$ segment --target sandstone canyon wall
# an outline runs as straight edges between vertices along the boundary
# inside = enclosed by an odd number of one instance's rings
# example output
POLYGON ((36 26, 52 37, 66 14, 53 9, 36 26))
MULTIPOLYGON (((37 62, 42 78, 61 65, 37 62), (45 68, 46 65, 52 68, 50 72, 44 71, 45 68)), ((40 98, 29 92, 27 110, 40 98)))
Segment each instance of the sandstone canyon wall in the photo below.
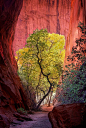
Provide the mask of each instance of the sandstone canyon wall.
POLYGON ((19 49, 24 47, 26 42, 26 40, 30 33, 31 35, 35 29, 42 29, 47 28, 48 32, 52 33, 56 33, 64 35, 67 40, 67 36, 69 28, 70 15, 71 5, 71 0, 23 0, 23 5, 20 14, 18 18, 18 21, 16 26, 14 39, 13 43, 13 47, 14 53, 19 49))
POLYGON ((79 28, 78 27, 78 23, 80 22, 84 23, 84 27, 86 24, 86 0, 72 0, 71 3, 71 8, 70 21, 69 30, 66 43, 66 48, 65 46, 66 50, 65 63, 68 63, 66 57, 67 59, 67 56, 71 54, 72 47, 77 44, 75 42, 77 38, 78 39, 79 39, 81 35, 81 32, 79 28))
POLYGON ((0 113, 7 114, 8 117, 10 115, 6 112, 8 112, 16 110, 16 108, 21 107, 21 106, 26 108, 27 109, 28 108, 25 97, 21 82, 17 74, 17 65, 13 55, 13 50, 14 48, 14 52, 20 48, 24 47, 25 43, 26 43, 26 39, 30 33, 31 34, 36 28, 40 29, 43 28, 47 28, 49 32, 53 32, 63 34, 67 37, 68 30, 69 28, 69 34, 66 45, 67 53, 68 53, 69 46, 72 47, 72 42, 75 37, 73 38, 75 31, 77 34, 77 27, 76 27, 78 23, 77 17, 81 16, 80 20, 81 18, 83 21, 83 16, 84 18, 84 23, 86 18, 82 14, 86 16, 85 14, 83 14, 85 10, 86 1, 84 0, 80 3, 81 1, 79 0, 72 1, 72 5, 71 7, 70 4, 71 0, 35 0, 35 4, 33 0, 0 0, 0 113), (71 14, 71 19, 70 16, 70 10, 72 6, 71 14), (69 27, 69 20, 70 22, 70 30, 69 27), (14 35, 15 32, 15 37, 14 35))
POLYGON ((62 34, 67 33, 69 25, 68 23, 70 18, 69 19, 70 11, 70 1, 68 0, 67 1, 63 0, 43 0, 45 1, 39 0, 35 0, 35 2, 32 0, 7 0, 1 0, 0 3, 0 113, 4 113, 4 114, 8 111, 12 111, 12 109, 16 110, 17 108, 22 106, 23 107, 28 108, 26 101, 26 100, 22 86, 20 79, 17 74, 17 65, 15 59, 14 60, 13 49, 15 51, 21 48, 25 45, 26 39, 28 36, 28 34, 31 34, 36 28, 40 29, 43 28, 47 28, 49 32, 53 32, 58 33, 62 32, 62 34), (61 27, 67 27, 66 31, 61 27), (64 22, 62 24, 61 20, 61 18, 64 22), (64 19, 66 18, 67 20, 64 19), (16 26, 16 31, 15 29, 16 26), (14 39, 14 44, 13 42, 14 39), (20 11, 21 9, 21 13, 20 11), (18 17, 19 15, 19 19, 18 17), (17 21, 18 19, 18 23, 17 21), (60 23, 61 21, 61 25, 60 23), (15 37, 14 35, 15 33, 15 37))
POLYGON ((0 0, 0 114, 6 114, 7 112, 7 116, 9 116, 11 111, 13 111, 17 109, 17 108, 22 106, 22 107, 26 108, 24 107, 28 108, 25 98, 24 92, 22 86, 20 79, 17 74, 17 65, 13 55, 12 44, 14 37, 15 28, 17 20, 18 20, 18 16, 20 12, 22 5, 23 1, 21 0, 0 0))

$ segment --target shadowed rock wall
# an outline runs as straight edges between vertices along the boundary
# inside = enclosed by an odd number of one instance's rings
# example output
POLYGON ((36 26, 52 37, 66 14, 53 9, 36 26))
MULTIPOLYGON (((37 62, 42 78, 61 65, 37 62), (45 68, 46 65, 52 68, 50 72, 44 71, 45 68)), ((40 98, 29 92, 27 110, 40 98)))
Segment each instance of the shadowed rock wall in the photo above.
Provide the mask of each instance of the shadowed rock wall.
POLYGON ((23 107, 28 108, 25 97, 24 93, 20 79, 17 74, 17 65, 13 55, 12 44, 14 37, 15 28, 17 20, 18 20, 18 16, 20 12, 22 5, 23 1, 21 0, 0 0, 0 113, 5 114, 6 114, 8 110, 8 112, 7 116, 11 115, 10 114, 10 111, 14 111, 15 110, 19 107, 23 107))

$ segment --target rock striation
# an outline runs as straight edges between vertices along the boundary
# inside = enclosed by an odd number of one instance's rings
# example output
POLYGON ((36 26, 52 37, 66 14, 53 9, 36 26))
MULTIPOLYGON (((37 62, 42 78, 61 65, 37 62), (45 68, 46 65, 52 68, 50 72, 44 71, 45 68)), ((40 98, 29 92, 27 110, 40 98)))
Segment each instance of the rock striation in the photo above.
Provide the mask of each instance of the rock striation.
POLYGON ((69 30, 68 34, 65 48, 66 50, 65 63, 67 63, 67 59, 66 59, 71 53, 72 48, 75 44, 76 39, 79 39, 81 35, 81 32, 79 28, 78 27, 78 23, 80 22, 84 23, 84 27, 86 24, 86 0, 71 0, 71 10, 70 17, 69 30))
POLYGON ((40 0, 23 0, 23 5, 19 16, 18 19, 15 31, 14 42, 13 40, 13 45, 14 55, 16 51, 25 46, 27 37, 30 35, 28 34, 32 34, 35 29, 42 29, 47 28, 48 32, 52 33, 56 33, 64 35, 67 40, 67 36, 69 28, 70 15, 71 7, 71 0, 40 0))
POLYGON ((12 47, 12 44, 14 37, 16 23, 18 19, 19 14, 22 6, 23 2, 22 0, 4 0, 0 0, 0 122, 1 124, 5 126, 5 124, 4 122, 8 122, 9 123, 8 119, 11 120, 12 116, 12 115, 18 107, 23 107, 27 109, 28 109, 28 107, 25 96, 24 92, 20 79, 17 74, 17 66, 16 62, 14 58, 12 47), (3 124, 2 123, 2 121, 4 121, 3 124), (6 116, 3 116, 4 115, 6 116))

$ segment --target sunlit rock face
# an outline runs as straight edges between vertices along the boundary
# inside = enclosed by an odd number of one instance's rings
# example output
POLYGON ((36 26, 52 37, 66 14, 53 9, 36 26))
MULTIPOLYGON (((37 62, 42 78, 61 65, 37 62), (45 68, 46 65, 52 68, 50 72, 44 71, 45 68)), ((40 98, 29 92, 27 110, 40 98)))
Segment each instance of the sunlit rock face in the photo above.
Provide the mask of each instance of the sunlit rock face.
MULTIPOLYGON (((77 40, 75 39, 79 39, 81 35, 81 32, 79 28, 77 27, 79 22, 83 22, 85 26, 86 24, 86 0, 72 0, 71 3, 71 8, 70 23, 69 30, 67 39, 66 44, 66 57, 67 59, 67 56, 71 54, 71 50, 74 45, 76 45, 75 41, 77 40)), ((65 63, 68 63, 66 59, 65 59, 65 63)))
POLYGON ((25 46, 27 37, 30 35, 28 34, 32 34, 35 29, 42 29, 47 28, 48 32, 52 33, 56 33, 60 34, 65 35, 65 36, 67 40, 67 36, 69 28, 70 15, 71 5, 71 0, 23 0, 23 6, 21 10, 20 14, 18 18, 17 26, 16 27, 14 39, 13 46, 14 53, 21 48, 23 48, 25 46))

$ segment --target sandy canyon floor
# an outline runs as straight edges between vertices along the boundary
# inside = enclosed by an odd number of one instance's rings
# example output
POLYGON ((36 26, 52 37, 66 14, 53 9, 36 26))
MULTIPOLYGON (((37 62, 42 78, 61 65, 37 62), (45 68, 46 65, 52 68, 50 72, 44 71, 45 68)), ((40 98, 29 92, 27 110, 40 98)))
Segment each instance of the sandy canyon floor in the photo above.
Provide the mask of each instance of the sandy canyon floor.
POLYGON ((22 122, 18 121, 17 122, 16 124, 12 124, 11 123, 10 128, 52 128, 51 124, 48 118, 48 112, 52 110, 53 108, 53 106, 49 107, 43 106, 42 111, 38 112, 34 112, 34 114, 29 114, 29 115, 32 119, 34 121, 26 121, 22 122))

